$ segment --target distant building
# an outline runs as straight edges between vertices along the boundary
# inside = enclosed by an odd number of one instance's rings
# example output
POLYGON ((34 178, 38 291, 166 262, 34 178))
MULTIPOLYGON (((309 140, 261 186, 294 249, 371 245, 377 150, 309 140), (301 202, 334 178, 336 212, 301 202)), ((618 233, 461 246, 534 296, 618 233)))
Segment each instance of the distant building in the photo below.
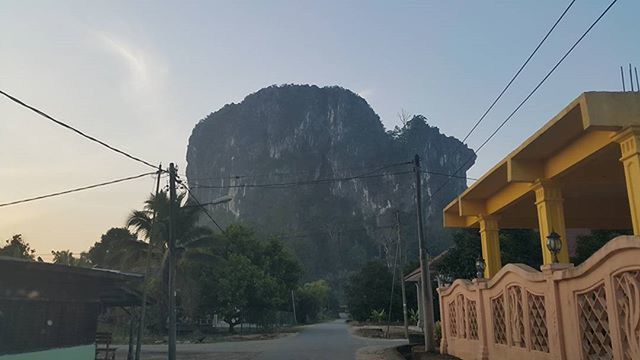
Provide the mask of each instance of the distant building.
POLYGON ((54 359, 75 360, 84 360, 95 359, 95 342, 98 316, 103 308, 113 306, 128 306, 140 304, 133 288, 143 280, 143 275, 123 273, 111 270, 75 267, 0 257, 0 360, 50 360, 54 359))

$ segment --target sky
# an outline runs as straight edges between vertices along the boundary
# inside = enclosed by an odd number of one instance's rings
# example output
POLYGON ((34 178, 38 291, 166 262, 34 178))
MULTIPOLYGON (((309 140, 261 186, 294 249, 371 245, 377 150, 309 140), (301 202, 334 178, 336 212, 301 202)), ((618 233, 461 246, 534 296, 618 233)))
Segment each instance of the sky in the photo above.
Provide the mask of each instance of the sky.
MULTIPOLYGON (((462 138, 493 100, 569 3, 569 0, 507 1, 305 1, 301 0, 237 1, 43 1, 3 0, 0 4, 0 89, 86 132, 153 163, 175 162, 183 172, 188 138, 196 122, 228 103, 239 102, 247 95, 269 85, 290 83, 343 86, 365 97, 387 129, 400 123, 397 113, 422 114, 445 134, 462 138)), ((148 172, 149 168, 102 148, 1 97, 0 102, 0 203, 148 172)), ((584 91, 621 91, 619 65, 640 64, 640 47, 637 40, 640 1, 620 0, 521 110, 480 153, 468 176, 477 178, 584 91)), ((123 226, 130 211, 139 208, 154 188, 154 179, 147 178, 66 196, 0 208, 0 242, 19 232, 44 259, 50 259, 51 250, 85 251, 111 227, 123 226)), ((467 143, 474 149, 495 129, 607 6, 610 0, 577 0, 536 56, 467 143)))

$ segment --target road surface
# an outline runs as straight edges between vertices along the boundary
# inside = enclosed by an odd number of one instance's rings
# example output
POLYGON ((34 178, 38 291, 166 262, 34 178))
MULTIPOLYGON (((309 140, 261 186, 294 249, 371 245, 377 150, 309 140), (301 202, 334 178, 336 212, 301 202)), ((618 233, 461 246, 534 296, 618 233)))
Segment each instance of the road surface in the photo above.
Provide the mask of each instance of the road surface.
MULTIPOLYGON (((356 352, 360 349, 374 347, 390 347, 405 344, 404 340, 369 339, 352 335, 348 329, 348 325, 342 320, 306 326, 300 333, 273 340, 239 341, 204 344, 177 344, 177 359, 182 360, 296 360, 352 360, 356 358, 356 352)), ((142 348, 142 360, 155 360, 166 359, 166 345, 147 345, 142 348)), ((118 359, 126 359, 126 346, 120 346, 118 352, 118 359)))

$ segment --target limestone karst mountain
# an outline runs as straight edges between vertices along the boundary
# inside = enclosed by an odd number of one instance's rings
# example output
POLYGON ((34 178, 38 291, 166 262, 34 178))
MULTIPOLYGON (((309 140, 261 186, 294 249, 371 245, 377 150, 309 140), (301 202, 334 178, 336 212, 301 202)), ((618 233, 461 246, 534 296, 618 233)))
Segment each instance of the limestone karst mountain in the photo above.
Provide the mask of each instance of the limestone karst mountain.
MULTIPOLYGON (((410 260, 417 252, 415 225, 415 192, 411 161, 415 153, 422 157, 424 214, 430 252, 438 253, 450 245, 449 233, 442 229, 442 208, 467 185, 463 178, 454 178, 435 198, 430 196, 447 178, 441 174, 451 174, 474 153, 456 138, 442 135, 438 128, 429 126, 423 116, 415 116, 401 128, 386 132, 380 119, 365 100, 347 89, 304 85, 270 86, 248 96, 240 104, 230 104, 209 115, 196 125, 189 140, 187 156, 187 176, 189 184, 201 202, 208 202, 222 195, 231 195, 234 199, 226 205, 209 208, 213 215, 223 224, 238 222, 250 224, 260 233, 280 236, 290 246, 305 268, 307 278, 338 277, 373 257, 383 256, 392 249, 390 245, 395 239, 395 211, 400 210, 403 234, 410 260)), ((463 177, 472 160, 457 174, 463 177)))

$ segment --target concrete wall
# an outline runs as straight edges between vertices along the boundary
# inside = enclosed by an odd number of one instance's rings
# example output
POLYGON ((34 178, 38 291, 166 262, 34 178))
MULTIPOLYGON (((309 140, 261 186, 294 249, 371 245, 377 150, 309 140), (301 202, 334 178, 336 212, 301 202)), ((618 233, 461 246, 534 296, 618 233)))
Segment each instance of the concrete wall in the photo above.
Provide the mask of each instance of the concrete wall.
POLYGON ((510 264, 504 267, 490 280, 456 280, 451 286, 439 288, 442 331, 441 351, 465 359, 523 359, 546 360, 612 359, 617 360, 640 359, 640 260, 640 236, 622 236, 610 241, 582 264, 576 267, 566 264, 545 265, 541 272, 522 264, 510 264))

